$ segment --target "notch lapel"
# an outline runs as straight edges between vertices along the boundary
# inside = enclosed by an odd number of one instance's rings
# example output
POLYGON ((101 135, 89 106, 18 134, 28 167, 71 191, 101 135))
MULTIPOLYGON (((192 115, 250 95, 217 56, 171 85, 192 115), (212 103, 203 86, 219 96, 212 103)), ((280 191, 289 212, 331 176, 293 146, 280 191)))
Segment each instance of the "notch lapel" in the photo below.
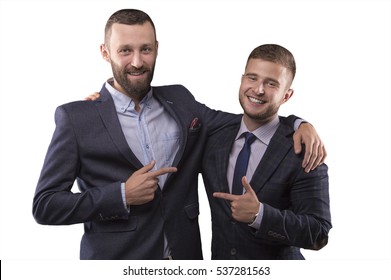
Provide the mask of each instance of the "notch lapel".
POLYGON ((96 104, 97 109, 104 124, 113 142, 119 151, 124 157, 128 161, 137 169, 139 169, 143 167, 142 163, 138 159, 131 150, 127 142, 122 130, 117 114, 113 100, 110 94, 106 89, 104 85, 100 93, 101 95, 96 104))
MULTIPOLYGON (((228 166, 229 160, 229 156, 234 142, 240 126, 233 126, 225 129, 225 133, 222 133, 220 138, 215 140, 213 146, 215 157, 214 164, 215 162, 215 167, 210 167, 210 169, 216 171, 217 181, 218 182, 217 186, 213 186, 213 192, 217 192, 230 193, 228 184, 227 175, 228 166)), ((231 210, 231 206, 230 201, 224 199, 225 210, 230 216, 231 210)))
MULTIPOLYGON (((165 96, 165 88, 157 87, 153 87, 153 93, 154 97, 157 101, 161 103, 165 110, 167 111, 177 124, 180 130, 179 149, 174 159, 172 166, 177 167, 183 155, 185 148, 185 144, 187 141, 187 129, 188 131, 187 122, 189 113, 183 109, 187 106, 178 106, 174 100, 168 99, 165 96)), ((170 177, 171 173, 169 173, 167 179, 170 177)), ((190 125, 190 120, 189 123, 190 125)))
POLYGON ((291 141, 293 129, 284 125, 280 124, 276 132, 273 136, 265 153, 255 171, 250 183, 255 193, 257 193, 261 190, 277 168, 279 168, 280 163, 285 157, 288 152, 293 148, 292 139, 291 141))
POLYGON ((217 175, 221 184, 219 184, 219 189, 216 191, 229 193, 229 189, 228 185, 227 174, 229 160, 229 156, 236 136, 240 127, 236 126, 226 131, 223 138, 219 139, 219 143, 216 146, 216 163, 217 175))

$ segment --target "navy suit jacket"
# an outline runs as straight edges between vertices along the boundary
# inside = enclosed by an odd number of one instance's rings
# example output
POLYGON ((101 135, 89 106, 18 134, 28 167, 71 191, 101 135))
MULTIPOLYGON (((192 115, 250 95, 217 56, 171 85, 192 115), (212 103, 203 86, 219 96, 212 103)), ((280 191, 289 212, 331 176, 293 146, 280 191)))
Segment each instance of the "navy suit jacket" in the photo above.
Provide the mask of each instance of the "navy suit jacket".
POLYGON ((290 125, 286 125, 286 119, 281 117, 281 122, 253 176, 250 183, 259 199, 264 205, 264 212, 262 222, 259 230, 255 230, 247 224, 232 220, 229 201, 212 197, 213 192, 229 192, 226 173, 231 149, 240 125, 231 126, 220 131, 209 138, 203 160, 203 177, 211 208, 212 224, 212 259, 304 259, 299 248, 319 249, 326 245, 331 224, 329 202, 327 166, 324 164, 307 174, 301 167, 303 156, 294 154, 292 136, 294 132, 290 125))
POLYGON ((125 208, 122 200, 120 184, 142 166, 128 145, 122 131, 111 95, 103 85, 99 100, 87 102, 83 101, 70 103, 58 107, 55 114, 56 128, 46 156, 33 201, 33 214, 37 222, 42 224, 61 225, 84 223, 84 234, 81 241, 80 259, 163 259, 164 232, 167 237, 169 246, 175 259, 202 259, 201 242, 198 221, 199 207, 197 186, 203 151, 208 135, 217 131, 227 124, 240 122, 240 116, 215 111, 196 101, 187 89, 180 85, 153 87, 153 94, 176 121, 180 129, 180 146, 172 166, 178 167, 178 172, 169 175, 162 191, 158 188, 152 201, 138 206, 131 206, 129 213, 125 208), (76 179, 80 191, 76 193, 70 191, 76 179), (198 117, 198 123, 192 122, 198 117))

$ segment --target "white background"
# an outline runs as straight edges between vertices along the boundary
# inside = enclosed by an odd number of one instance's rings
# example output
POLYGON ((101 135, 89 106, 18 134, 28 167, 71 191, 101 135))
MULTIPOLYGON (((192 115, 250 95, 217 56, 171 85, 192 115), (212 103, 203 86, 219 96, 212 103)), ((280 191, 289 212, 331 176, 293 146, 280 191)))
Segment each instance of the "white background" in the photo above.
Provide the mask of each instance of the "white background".
MULTIPOLYGON (((36 224, 31 213, 33 195, 46 151, 54 129, 54 110, 60 104, 81 99, 100 88, 106 79, 111 76, 111 67, 100 57, 99 46, 103 41, 104 26, 109 16, 120 8, 137 8, 146 11, 155 22, 159 44, 159 52, 153 85, 183 84, 202 102, 215 109, 239 113, 241 109, 237 100, 240 78, 248 55, 255 46, 267 43, 282 44, 295 55, 298 70, 293 86, 295 93, 292 99, 280 109, 281 115, 295 114, 313 123, 327 146, 333 228, 330 232, 329 244, 319 252, 303 251, 310 263, 320 261, 350 268, 345 275, 361 275, 363 270, 368 273, 368 262, 385 271, 384 261, 391 261, 390 123, 391 67, 391 1, 194 1, 10 1, 0 0, 0 40, 1 170, 1 240, 0 255, 2 260, 9 260, 13 269, 18 262, 41 264, 46 260, 73 261, 78 259, 82 225, 62 226, 44 226, 36 224)), ((210 214, 201 179, 200 189, 201 211, 200 219, 205 259, 210 259, 210 214)))

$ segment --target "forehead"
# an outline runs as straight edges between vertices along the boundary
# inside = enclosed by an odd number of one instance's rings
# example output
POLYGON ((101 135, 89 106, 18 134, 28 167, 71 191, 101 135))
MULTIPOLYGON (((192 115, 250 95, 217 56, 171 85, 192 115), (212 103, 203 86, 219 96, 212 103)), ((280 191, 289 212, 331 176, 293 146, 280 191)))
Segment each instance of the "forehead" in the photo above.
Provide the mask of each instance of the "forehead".
POLYGON ((126 44, 130 45, 147 44, 151 44, 155 43, 155 33, 151 23, 147 22, 143 24, 130 25, 124 24, 114 23, 111 28, 110 44, 114 46, 115 45, 121 45, 126 44))
POLYGON ((265 77, 275 78, 276 79, 280 77, 284 77, 289 74, 288 69, 280 64, 268 61, 258 58, 250 58, 246 66, 245 73, 246 74, 253 74, 265 77))

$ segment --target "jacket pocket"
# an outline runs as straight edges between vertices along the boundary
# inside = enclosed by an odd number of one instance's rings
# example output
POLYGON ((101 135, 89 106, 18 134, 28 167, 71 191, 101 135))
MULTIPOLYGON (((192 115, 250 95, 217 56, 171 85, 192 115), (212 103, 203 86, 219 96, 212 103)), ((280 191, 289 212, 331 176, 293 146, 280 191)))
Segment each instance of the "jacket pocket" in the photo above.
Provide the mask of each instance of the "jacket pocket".
POLYGON ((126 220, 113 220, 109 221, 93 222, 91 226, 92 232, 101 233, 120 232, 124 232, 133 231, 137 229, 137 225, 138 221, 137 216, 131 216, 126 220))
POLYGON ((197 202, 198 203, 193 203, 184 207, 184 209, 189 219, 194 219, 198 217, 199 213, 199 203, 197 202))

